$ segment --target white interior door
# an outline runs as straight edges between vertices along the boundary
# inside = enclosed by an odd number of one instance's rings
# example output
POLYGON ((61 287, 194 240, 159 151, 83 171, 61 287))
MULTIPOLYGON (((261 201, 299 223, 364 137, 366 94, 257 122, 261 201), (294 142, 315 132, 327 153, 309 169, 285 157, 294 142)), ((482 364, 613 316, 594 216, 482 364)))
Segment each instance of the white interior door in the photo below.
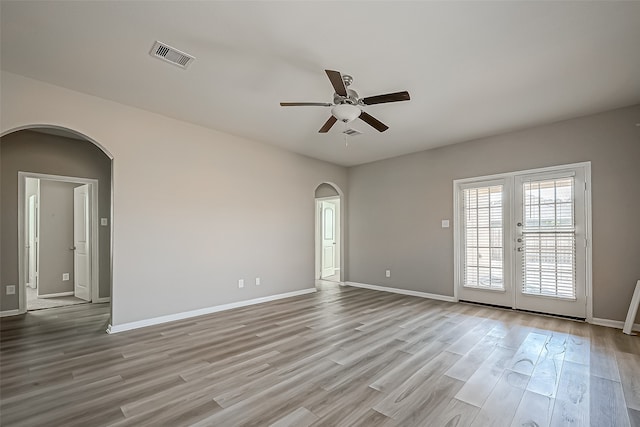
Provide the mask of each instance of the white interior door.
POLYGON ((85 184, 74 188, 74 292, 75 296, 87 301, 91 301, 91 271, 90 232, 89 185, 85 184))
POLYGON ((334 202, 328 201, 323 201, 321 204, 322 231, 321 229, 322 239, 321 274, 321 278, 324 278, 332 276, 336 274, 336 206, 334 202))
POLYGON ((586 318, 586 252, 587 244, 585 212, 585 195, 586 189, 584 168, 556 172, 525 175, 516 177, 515 188, 515 216, 517 221, 515 229, 516 245, 516 308, 540 312, 586 318))
POLYGON ((26 232, 27 236, 27 247, 26 245, 27 253, 27 286, 36 289, 37 287, 37 206, 37 195, 31 195, 28 200, 27 215, 27 228, 26 232))

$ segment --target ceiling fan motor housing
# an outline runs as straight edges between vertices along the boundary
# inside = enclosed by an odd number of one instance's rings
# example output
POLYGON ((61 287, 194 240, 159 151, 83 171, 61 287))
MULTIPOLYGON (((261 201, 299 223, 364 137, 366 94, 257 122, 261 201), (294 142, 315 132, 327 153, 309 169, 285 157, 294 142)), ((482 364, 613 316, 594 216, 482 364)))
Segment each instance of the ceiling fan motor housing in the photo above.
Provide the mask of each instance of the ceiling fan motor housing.
POLYGON ((346 97, 340 95, 336 93, 334 93, 333 103, 337 105, 342 104, 347 104, 356 105, 361 104, 358 95, 356 91, 351 89, 347 89, 348 96, 346 97))

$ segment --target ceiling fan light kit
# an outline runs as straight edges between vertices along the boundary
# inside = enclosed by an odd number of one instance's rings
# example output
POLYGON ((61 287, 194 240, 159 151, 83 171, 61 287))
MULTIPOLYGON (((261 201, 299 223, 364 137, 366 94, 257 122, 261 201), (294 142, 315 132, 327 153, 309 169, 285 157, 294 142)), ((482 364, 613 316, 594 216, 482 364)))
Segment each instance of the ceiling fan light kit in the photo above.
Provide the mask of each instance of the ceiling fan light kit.
POLYGON ((332 115, 339 120, 345 123, 349 123, 359 117, 362 111, 359 107, 351 104, 339 104, 334 106, 331 110, 332 115))
POLYGON ((389 127, 364 111, 360 108, 365 105, 369 105, 410 100, 409 92, 405 91, 386 94, 363 98, 359 98, 358 94, 353 90, 348 88, 353 81, 352 77, 333 70, 325 70, 328 77, 335 91, 333 98, 333 103, 305 102, 281 102, 280 106, 331 106, 331 116, 318 132, 323 133, 328 132, 337 120, 347 123, 359 118, 380 132, 385 132, 389 127))

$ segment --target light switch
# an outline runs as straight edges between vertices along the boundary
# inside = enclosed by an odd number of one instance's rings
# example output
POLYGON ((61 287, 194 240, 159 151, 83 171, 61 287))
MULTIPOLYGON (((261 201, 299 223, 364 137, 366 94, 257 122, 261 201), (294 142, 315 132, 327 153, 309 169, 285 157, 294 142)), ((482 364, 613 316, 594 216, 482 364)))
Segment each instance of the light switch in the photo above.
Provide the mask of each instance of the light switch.
POLYGON ((442 223, 442 228, 449 228, 449 220, 442 220, 441 225, 442 223))
POLYGON ((100 225, 103 226, 108 226, 108 218, 101 218, 100 221, 100 225))

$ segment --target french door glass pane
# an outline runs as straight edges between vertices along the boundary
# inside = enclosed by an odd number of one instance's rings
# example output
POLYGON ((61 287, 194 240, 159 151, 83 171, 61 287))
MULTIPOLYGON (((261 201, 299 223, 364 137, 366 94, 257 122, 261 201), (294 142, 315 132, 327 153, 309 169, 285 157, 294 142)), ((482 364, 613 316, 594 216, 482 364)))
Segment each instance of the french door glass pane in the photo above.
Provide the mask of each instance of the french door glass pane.
POLYGON ((575 225, 573 204, 574 186, 574 177, 524 182, 523 189, 524 218, 522 224, 523 278, 522 291, 527 294, 572 299, 576 299, 576 277, 575 273, 576 263, 575 257, 576 253, 575 225))
POLYGON ((463 193, 465 258, 464 263, 464 287, 504 290, 503 267, 504 251, 502 225, 503 221, 503 185, 497 185, 465 189, 463 193))

